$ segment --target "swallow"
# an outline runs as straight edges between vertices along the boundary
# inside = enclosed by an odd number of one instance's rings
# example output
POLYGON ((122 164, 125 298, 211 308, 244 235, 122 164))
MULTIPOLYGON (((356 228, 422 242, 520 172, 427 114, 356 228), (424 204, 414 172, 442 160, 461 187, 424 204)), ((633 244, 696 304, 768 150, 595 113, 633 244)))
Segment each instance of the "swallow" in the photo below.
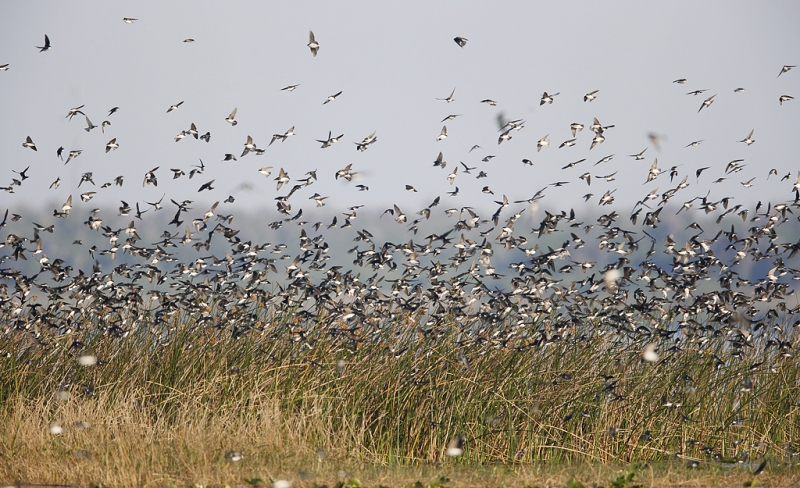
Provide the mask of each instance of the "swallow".
POLYGON ((293 126, 283 134, 273 134, 272 138, 268 146, 271 146, 275 141, 275 140, 279 139, 283 142, 285 141, 288 136, 294 135, 294 126, 293 126))
POLYGON ((24 147, 28 147, 35 151, 38 151, 35 144, 31 138, 30 136, 26 136, 26 141, 22 143, 23 148, 24 147))
MULTIPOLYGON (((279 176, 273 180, 277 181, 277 185, 276 190, 279 190, 283 184, 288 183, 290 180, 289 176, 282 167, 279 171, 279 176)), ((349 169, 349 164, 348 166, 348 171, 349 169)))
POLYGON ((547 92, 544 92, 541 98, 540 102, 540 106, 546 103, 552 104, 554 100, 553 96, 554 97, 560 94, 560 93, 561 92, 550 95, 549 96, 547 92))
POLYGON ((576 137, 576 133, 581 131, 584 129, 584 125, 579 123, 572 123, 570 126, 571 131, 573 137, 576 137))
POLYGON ((788 95, 783 95, 779 97, 779 104, 782 105, 783 103, 784 102, 795 99, 793 98, 795 97, 788 95))
POLYGON ((247 137, 247 141, 244 145, 244 149, 242 155, 239 157, 243 157, 251 151, 255 151, 257 148, 253 141, 252 137, 249 134, 247 137))
POLYGON ((62 206, 62 211, 64 215, 68 216, 70 211, 72 208, 72 195, 70 195, 66 201, 62 206))
POLYGON ((211 135, 209 131, 205 134, 200 136, 199 138, 202 140, 203 140, 208 143, 209 142, 210 142, 211 135))
POLYGON ((104 128, 111 125, 111 122, 107 120, 106 120, 101 123, 101 130, 104 134, 104 128))
POLYGON ((85 116, 87 127, 83 128, 88 132, 92 131, 91 130, 96 128, 97 126, 93 124, 92 123, 88 117, 89 116, 85 116))
POLYGON ((734 89, 734 93, 740 93, 745 91, 745 88, 741 87, 737 87, 739 88, 734 89))
POLYGON ((119 146, 116 142, 116 138, 114 138, 108 142, 105 147, 105 152, 108 153, 111 149, 116 150, 119 146))
POLYGON ((370 135, 364 138, 360 143, 356 142, 356 149, 362 152, 366 150, 369 146, 377 141, 377 137, 375 135, 377 131, 373 131, 370 135))
POLYGON ((590 145, 590 150, 594 148, 596 145, 601 143, 605 141, 605 136, 603 136, 602 132, 598 132, 594 138, 593 138, 591 146, 590 145))
POLYGON ((187 43, 191 43, 195 42, 195 39, 191 38, 186 38, 188 39, 185 39, 181 42, 187 43))
POLYGON ((160 167, 155 167, 149 171, 145 174, 142 186, 144 187, 144 186, 148 184, 152 184, 157 187, 157 179, 155 173, 159 168, 160 167))
POLYGON ((456 37, 453 39, 455 43, 459 45, 462 48, 467 44, 468 40, 467 38, 462 37, 458 36, 460 37, 456 37))
POLYGON ((585 158, 574 162, 572 162, 570 163, 561 168, 563 170, 571 168, 587 160, 585 158))
POLYGON ((329 133, 327 140, 318 140, 316 141, 322 143, 322 148, 324 148, 328 147, 337 142, 345 135, 343 134, 338 135, 340 136, 332 137, 331 132, 330 130, 329 133))
POLYGON ((40 52, 44 52, 49 50, 51 48, 51 44, 48 36, 46 34, 45 37, 45 41, 44 46, 36 46, 36 48, 40 49, 40 52))
POLYGON ((405 186, 405 190, 408 191, 413 192, 417 192, 417 191, 412 185, 406 184, 405 186))
POLYGON ((590 102, 596 99, 596 93, 600 91, 599 90, 595 90, 588 93, 584 96, 584 102, 588 101, 590 102))
POLYGON ((615 127, 614 125, 604 126, 600 123, 596 117, 593 118, 593 123, 589 128, 597 134, 602 134, 606 129, 611 128, 615 127))
POLYGON ((13 170, 11 171, 20 175, 22 181, 29 178, 30 177, 26 175, 26 172, 29 170, 30 166, 29 166, 20 172, 20 171, 13 170))
POLYGON ((498 139, 498 145, 507 140, 509 140, 513 137, 510 134, 510 133, 512 129, 509 129, 500 134, 500 135, 498 139))
POLYGON ((214 189, 211 185, 214 183, 215 179, 213 179, 205 183, 199 188, 198 192, 201 192, 205 190, 212 190, 214 189))
POLYGON ((339 91, 338 93, 328 96, 324 102, 323 101, 323 105, 333 101, 340 95, 342 94, 342 91, 339 91))
POLYGON ((698 140, 690 143, 686 146, 685 146, 686 148, 691 147, 696 147, 700 145, 704 140, 698 140))
POLYGON ((70 162, 70 160, 78 157, 82 152, 82 150, 74 150, 69 152, 68 157, 65 163, 64 162, 65 165, 70 162))
POLYGON ((185 101, 182 101, 178 103, 170 106, 167 111, 167 113, 178 109, 184 102, 185 101))
POLYGON ((65 118, 69 118, 70 122, 74 115, 79 114, 86 115, 80 109, 84 107, 86 105, 81 105, 81 106, 73 108, 70 109, 65 117, 65 118))
POLYGON ((688 80, 684 78, 680 78, 673 81, 672 83, 681 84, 685 84, 687 81, 688 80))
POLYGON ((237 159, 233 154, 227 153, 224 156, 223 162, 224 161, 228 161, 232 160, 237 161, 237 159))
POLYGON ((447 130, 446 126, 443 126, 442 128, 439 136, 437 136, 436 140, 439 141, 443 140, 443 139, 447 138, 447 130))
POLYGON ((186 133, 187 135, 191 135, 192 136, 196 139, 198 139, 198 131, 196 127, 195 123, 191 123, 190 128, 186 133))
POLYGON ((447 176, 447 181, 448 179, 450 185, 452 186, 457 175, 458 167, 456 166, 453 171, 449 174, 447 176))
POLYGON ((123 22, 127 23, 128 24, 132 24, 133 22, 139 20, 135 18, 131 18, 125 17, 124 19, 123 17, 123 22))
POLYGON ((559 147, 559 148, 575 146, 576 140, 575 138, 572 139, 570 139, 562 143, 559 147))
POLYGON ((491 106, 496 106, 497 104, 497 102, 491 99, 485 99, 483 100, 482 100, 478 103, 484 103, 491 106))
POLYGON ((634 157, 636 161, 637 160, 642 160, 644 159, 643 155, 647 148, 646 148, 640 152, 640 153, 632 155, 628 155, 631 157, 634 157))
POLYGON ((698 113, 704 108, 708 107, 713 103, 713 99, 717 95, 715 94, 703 101, 698 111, 698 113))
MULTIPOLYGON (((778 77, 785 73, 789 71, 796 66, 792 65, 784 65, 778 75, 778 77)), ((50 44, 45 44, 48 45, 50 44)))
POLYGON ((338 170, 335 174, 335 179, 337 179, 337 181, 340 176, 348 181, 352 181, 353 174, 351 170, 352 164, 353 163, 349 163, 345 168, 338 170))
POLYGON ((237 125, 238 123, 235 119, 237 108, 234 108, 232 112, 230 114, 225 120, 233 126, 237 125))
POLYGON ((594 166, 611 161, 613 159, 614 155, 612 154, 613 155, 609 155, 602 158, 594 164, 594 166))
POLYGON ((320 48, 320 44, 315 40, 315 37, 313 31, 309 31, 309 42, 307 45, 310 49, 311 52, 314 57, 316 57, 317 53, 320 48))
POLYGON ((751 130, 747 137, 740 141, 737 142, 742 142, 749 146, 750 145, 756 141, 753 139, 752 138, 753 132, 754 134, 754 130, 755 129, 751 130))
POLYGON ((0 71, 7 71, 9 66, 9 64, 8 63, 0 65, 0 71))
POLYGON ((549 134, 540 139, 537 143, 537 152, 539 152, 540 151, 542 147, 548 147, 550 142, 548 138, 549 134))
POLYGON ((290 85, 285 87, 280 90, 282 91, 288 91, 290 92, 295 90, 301 84, 296 84, 294 85, 290 85))
POLYGON ((456 88, 454 88, 451 93, 447 98, 436 98, 436 100, 440 100, 445 101, 448 103, 450 103, 454 101, 454 97, 453 99, 454 93, 456 88))

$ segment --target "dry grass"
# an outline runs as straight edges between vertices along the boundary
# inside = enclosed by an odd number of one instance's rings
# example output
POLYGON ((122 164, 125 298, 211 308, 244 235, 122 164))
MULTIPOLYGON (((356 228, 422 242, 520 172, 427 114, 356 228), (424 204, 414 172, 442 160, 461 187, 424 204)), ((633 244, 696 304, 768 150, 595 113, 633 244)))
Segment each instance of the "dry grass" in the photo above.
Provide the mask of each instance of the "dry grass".
POLYGON ((638 476, 647 486, 684 486, 735 485, 748 480, 754 462, 770 458, 770 466, 759 480, 776 486, 790 484, 796 442, 800 437, 798 370, 792 359, 755 353, 756 346, 734 360, 722 339, 665 353, 657 365, 641 362, 643 344, 596 335, 554 344, 540 351, 459 342, 458 328, 427 336, 380 332, 368 337, 344 334, 333 338, 323 329, 309 328, 304 341, 296 341, 285 324, 267 327, 235 340, 227 331, 184 325, 166 336, 146 331, 118 340, 88 332, 40 337, 41 344, 24 335, 4 337, 0 350, 19 352, 0 358, 0 482, 105 484, 111 486, 160 486, 170 484, 242 484, 246 478, 289 479, 299 486, 337 482, 341 470, 352 472, 366 485, 396 486, 445 474, 458 486, 525 485, 561 486, 572 477, 587 483, 607 483, 618 467, 637 462, 651 465, 638 476), (457 434, 466 435, 465 455, 455 460, 443 455, 447 444, 457 434), (91 367, 78 366, 76 359, 81 354, 96 354, 101 363, 91 367), (750 459, 733 470, 721 468, 723 458, 750 459), (687 470, 687 458, 701 459, 700 469, 687 470), (241 462, 225 459, 229 449, 242 454, 241 462), (750 392, 740 388, 744 377, 754 382, 750 392), (57 436, 49 432, 56 423, 64 430, 57 436), (664 407, 665 400, 682 404, 678 407, 664 407))

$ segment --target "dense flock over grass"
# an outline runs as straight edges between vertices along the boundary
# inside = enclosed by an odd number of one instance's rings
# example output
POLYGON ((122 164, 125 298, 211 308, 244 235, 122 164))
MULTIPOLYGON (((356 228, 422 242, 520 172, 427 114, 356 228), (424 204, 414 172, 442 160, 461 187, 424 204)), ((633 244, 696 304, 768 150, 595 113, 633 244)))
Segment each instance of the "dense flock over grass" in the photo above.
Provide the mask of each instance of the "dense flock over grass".
MULTIPOLYGON (((285 168, 236 166, 277 188, 265 198, 270 208, 256 225, 243 225, 235 198, 213 187, 221 166, 178 162, 104 181, 85 171, 76 189, 36 174, 38 159, 14 169, 7 191, 15 197, 49 190, 60 203, 43 214, 20 196, 0 226, 0 483, 100 483, 104 485, 232 484, 360 487, 413 485, 415 479, 434 479, 426 488, 444 488, 451 480, 466 485, 507 484, 579 487, 571 478, 621 488, 639 483, 751 483, 755 478, 790 483, 800 459, 800 373, 797 356, 799 334, 800 173, 735 160, 711 167, 679 163, 673 152, 658 153, 665 138, 650 133, 646 165, 642 151, 628 157, 588 153, 622 129, 594 118, 557 129, 572 138, 561 144, 524 132, 526 120, 504 120, 481 142, 501 154, 511 144, 527 144, 531 154, 570 150, 562 181, 535 186, 522 200, 507 197, 495 179, 481 191, 494 203, 474 205, 456 184, 489 177, 493 155, 449 148, 450 166, 440 152, 427 169, 441 186, 421 209, 408 200, 379 207, 347 206, 339 196, 391 184, 353 164, 318 171, 290 159, 285 168), (127 181, 166 189, 163 199, 93 205, 127 181), (631 210, 612 183, 618 171, 637 173, 648 184, 631 210), (761 199, 734 199, 723 185, 737 179, 761 199), (341 194, 324 196, 314 192, 322 179, 343 181, 341 194)), ((199 145, 228 162, 254 159, 280 146, 320 142, 327 155, 342 136, 318 140, 293 130, 254 138, 241 131, 244 148, 216 147, 193 121, 175 137, 175 143, 199 145)), ((112 124, 93 125, 83 105, 69 109, 65 119, 86 118, 87 127, 68 127, 114 139, 85 151, 25 135, 19 141, 31 159, 47 150, 60 167, 126 148, 112 124)), ((738 102, 708 93, 699 98, 685 117, 712 117, 717 104, 738 102)), ((346 143, 353 158, 380 146, 385 136, 373 134, 346 143)), ((559 97, 583 97, 586 106, 604 95, 598 89, 585 94, 545 92, 537 103, 558 106, 559 97)), ((325 56, 326 40, 310 34, 307 56, 325 56)), ((774 84, 796 74, 786 66, 764 78, 774 84)), ((747 152, 759 131, 728 145, 747 152)), ((685 101, 684 79, 677 79, 669 96, 685 101)), ((46 38, 41 51, 56 56, 59 43, 46 38)), ((185 107, 181 100, 157 115, 166 118, 185 107)), ((236 125, 237 110, 215 121, 236 125)), ((455 49, 470 49, 467 38, 457 37, 455 49)), ((791 96, 773 100, 790 109, 791 96)), ((442 120, 456 128, 457 113, 442 120)), ((338 92, 323 103, 341 103, 338 92)), ((450 137, 445 126, 434 140, 450 137)), ((455 89, 441 104, 454 103, 455 89)))

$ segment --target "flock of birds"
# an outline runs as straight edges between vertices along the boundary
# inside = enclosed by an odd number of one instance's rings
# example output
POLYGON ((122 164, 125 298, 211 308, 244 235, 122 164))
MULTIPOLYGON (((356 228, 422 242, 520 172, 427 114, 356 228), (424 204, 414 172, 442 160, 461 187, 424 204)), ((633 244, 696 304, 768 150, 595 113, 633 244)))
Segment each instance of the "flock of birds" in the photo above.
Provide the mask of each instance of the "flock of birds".
MULTIPOLYGON (((532 348, 593 331, 633 334, 674 344, 707 340, 723 331, 733 354, 757 342, 775 360, 792 356, 798 343, 792 319, 800 310, 793 283, 800 278, 800 269, 793 267, 800 245, 786 238, 798 229, 794 210, 800 208, 800 178, 770 170, 776 201, 749 207, 702 192, 675 203, 708 167, 697 169, 694 175, 680 175, 677 166, 662 169, 655 158, 643 177, 669 186, 645 194, 628 216, 614 210, 615 189, 583 196, 604 213, 588 222, 571 210, 546 210, 548 191, 570 182, 557 181, 519 201, 497 196, 495 212, 488 216, 469 206, 441 209, 460 192, 454 182, 465 174, 484 179, 487 173, 463 163, 451 166, 445 179, 453 189, 414 213, 396 204, 373 216, 381 226, 405 225, 409 240, 379 242, 369 230, 357 226, 361 206, 351 206, 328 222, 309 222, 297 199, 314 200, 314 209, 330 203, 329 197, 306 190, 319 179, 316 169, 297 179, 289 175, 292 168, 279 168, 273 179, 277 190, 290 189, 274 199, 281 217, 269 226, 294 234, 297 241, 285 243, 252 242, 246 229, 234 227, 235 215, 221 211, 236 200, 232 195, 199 211, 188 198, 122 203, 117 212, 85 206, 98 192, 125 183, 122 175, 97 187, 91 171, 81 175, 78 203, 69 190, 49 221, 39 225, 8 209, 0 225, 5 231, 0 259, 0 304, 5 332, 28 334, 45 344, 44 329, 64 333, 88 326, 122 338, 132 332, 138 312, 151 309, 156 324, 166 324, 178 314, 195 324, 229 329, 237 338, 260 326, 264 317, 292 317, 286 323, 295 341, 304 342, 309 327, 329 327, 332 334, 362 340, 364 330, 377 330, 404 317, 413 319, 415 333, 428 335, 454 325, 463 328, 464 342, 492 347, 532 348), (73 241, 73 248, 86 249, 95 263, 91 269, 75 269, 59 245, 56 232, 63 226, 76 225, 74 213, 79 211, 91 238, 73 241), (682 212, 700 215, 688 226, 686 239, 654 230, 682 212), (155 220, 162 209, 173 217, 151 225, 161 225, 161 236, 141 236, 136 221, 155 220), (352 249, 332 251, 328 239, 355 241, 352 249), (523 213, 537 213, 538 226, 520 229, 523 213), (14 263, 37 261, 35 272, 25 273, 14 263), (704 231, 699 222, 721 223, 719 232, 704 231), (593 247, 594 259, 573 259, 593 247), (769 270, 758 277, 748 275, 760 269, 769 270)), ((559 149, 577 145, 588 127, 590 150, 603 143, 612 127, 595 119, 590 123, 573 123, 559 149)), ((142 186, 158 185, 161 178, 201 178, 210 170, 203 162, 190 168, 156 166, 141 175, 142 186)), ((78 116, 85 118, 85 131, 106 130, 120 107, 112 107, 99 127, 91 122, 82 105, 66 110, 67 122, 78 116)), ((247 135, 241 152, 230 150, 222 160, 231 161, 267 151, 247 135)), ((525 127, 525 120, 511 120, 500 128, 497 144, 504 144, 525 127)), ((32 184, 28 167, 16 171, 6 191, 14 193, 32 184)), ((192 138, 210 143, 211 132, 201 133, 194 123, 174 137, 176 142, 192 138)), ((615 181, 616 171, 601 176, 589 169, 572 183, 591 185, 593 180, 615 181)), ((58 147, 55 156, 67 164, 81 156, 83 150, 58 147)), ((378 142, 377 131, 353 142, 362 153, 378 142)), ((331 175, 351 183, 359 173, 349 164, 331 175)), ((730 162, 718 182, 745 169, 742 158, 730 162)), ((306 44, 314 58, 324 50, 312 31, 306 44)), ((331 133, 316 142, 327 149, 345 137, 331 133)), ((286 143, 295 135, 293 126, 268 141, 286 143)), ((216 194, 213 175, 196 190, 216 194)), ((43 148, 28 135, 21 144, 33 152, 43 148)), ((536 142, 537 152, 550 148, 549 133, 536 142)), ((701 103, 697 112, 713 110, 714 94, 701 103)), ((543 93, 539 104, 553 104, 559 93, 543 93)), ((104 152, 120 150, 116 136, 105 143, 104 152)), ((448 165, 440 151, 432 166, 445 169, 448 165)), ((741 140, 744 149, 755 142, 753 130, 741 140)), ((582 97, 589 104, 601 96, 595 89, 582 97)), ((46 35, 40 52, 57 50, 46 35)), ((274 168, 264 165, 257 172, 270 179, 274 168)), ((182 109, 182 100, 166 108, 166 114, 182 109)), ((224 120, 237 127, 236 108, 224 120)), ((586 164, 586 158, 565 165, 564 170, 586 164)), ((636 161, 645 159, 647 148, 630 156, 636 161)), ((466 37, 455 37, 458 47, 468 49, 466 37)), ((62 183, 58 177, 48 185, 55 193, 62 183)), ((790 76, 791 65, 785 65, 777 76, 790 76)), ((341 91, 326 98, 322 104, 335 102, 341 91)), ((442 102, 454 103, 455 89, 442 102)), ((653 134, 650 142, 658 149, 659 136, 653 134)), ((357 189, 369 191, 362 177, 357 189)), ((445 125, 436 140, 448 137, 445 125)), ((609 162, 613 156, 605 156, 595 166, 609 162)), ((781 106, 793 96, 779 96, 781 106)), ((300 85, 282 88, 289 93, 300 85)))

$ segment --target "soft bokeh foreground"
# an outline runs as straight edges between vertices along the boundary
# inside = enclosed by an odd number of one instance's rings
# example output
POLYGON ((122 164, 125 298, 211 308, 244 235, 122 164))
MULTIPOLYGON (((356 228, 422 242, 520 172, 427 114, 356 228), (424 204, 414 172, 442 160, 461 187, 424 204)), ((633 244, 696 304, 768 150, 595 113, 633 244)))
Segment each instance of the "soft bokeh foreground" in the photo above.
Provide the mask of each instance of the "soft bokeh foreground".
POLYGON ((299 316, 261 323, 245 337, 177 316, 169 333, 155 334, 145 328, 120 340, 88 331, 56 336, 43 330, 36 343, 27 335, 5 336, 0 363, 0 478, 2 482, 102 484, 116 486, 183 484, 243 484, 245 479, 287 479, 299 486, 336 482, 341 477, 362 476, 362 482, 394 486, 444 474, 460 485, 492 483, 485 476, 514 485, 563 483, 581 470, 583 482, 606 482, 618 466, 650 462, 639 474, 661 486, 694 479, 695 486, 745 482, 762 459, 770 460, 764 475, 781 485, 796 475, 798 428, 798 369, 794 360, 777 353, 765 356, 759 343, 735 351, 723 336, 660 351, 657 362, 642 359, 646 344, 604 334, 602 328, 576 328, 563 340, 533 350, 526 346, 527 338, 463 342, 457 323, 425 330, 400 317, 391 329, 352 330, 321 322, 304 330, 302 341, 291 331, 299 316), (463 455, 454 459, 445 455, 448 444, 459 435, 465 436, 463 455))

